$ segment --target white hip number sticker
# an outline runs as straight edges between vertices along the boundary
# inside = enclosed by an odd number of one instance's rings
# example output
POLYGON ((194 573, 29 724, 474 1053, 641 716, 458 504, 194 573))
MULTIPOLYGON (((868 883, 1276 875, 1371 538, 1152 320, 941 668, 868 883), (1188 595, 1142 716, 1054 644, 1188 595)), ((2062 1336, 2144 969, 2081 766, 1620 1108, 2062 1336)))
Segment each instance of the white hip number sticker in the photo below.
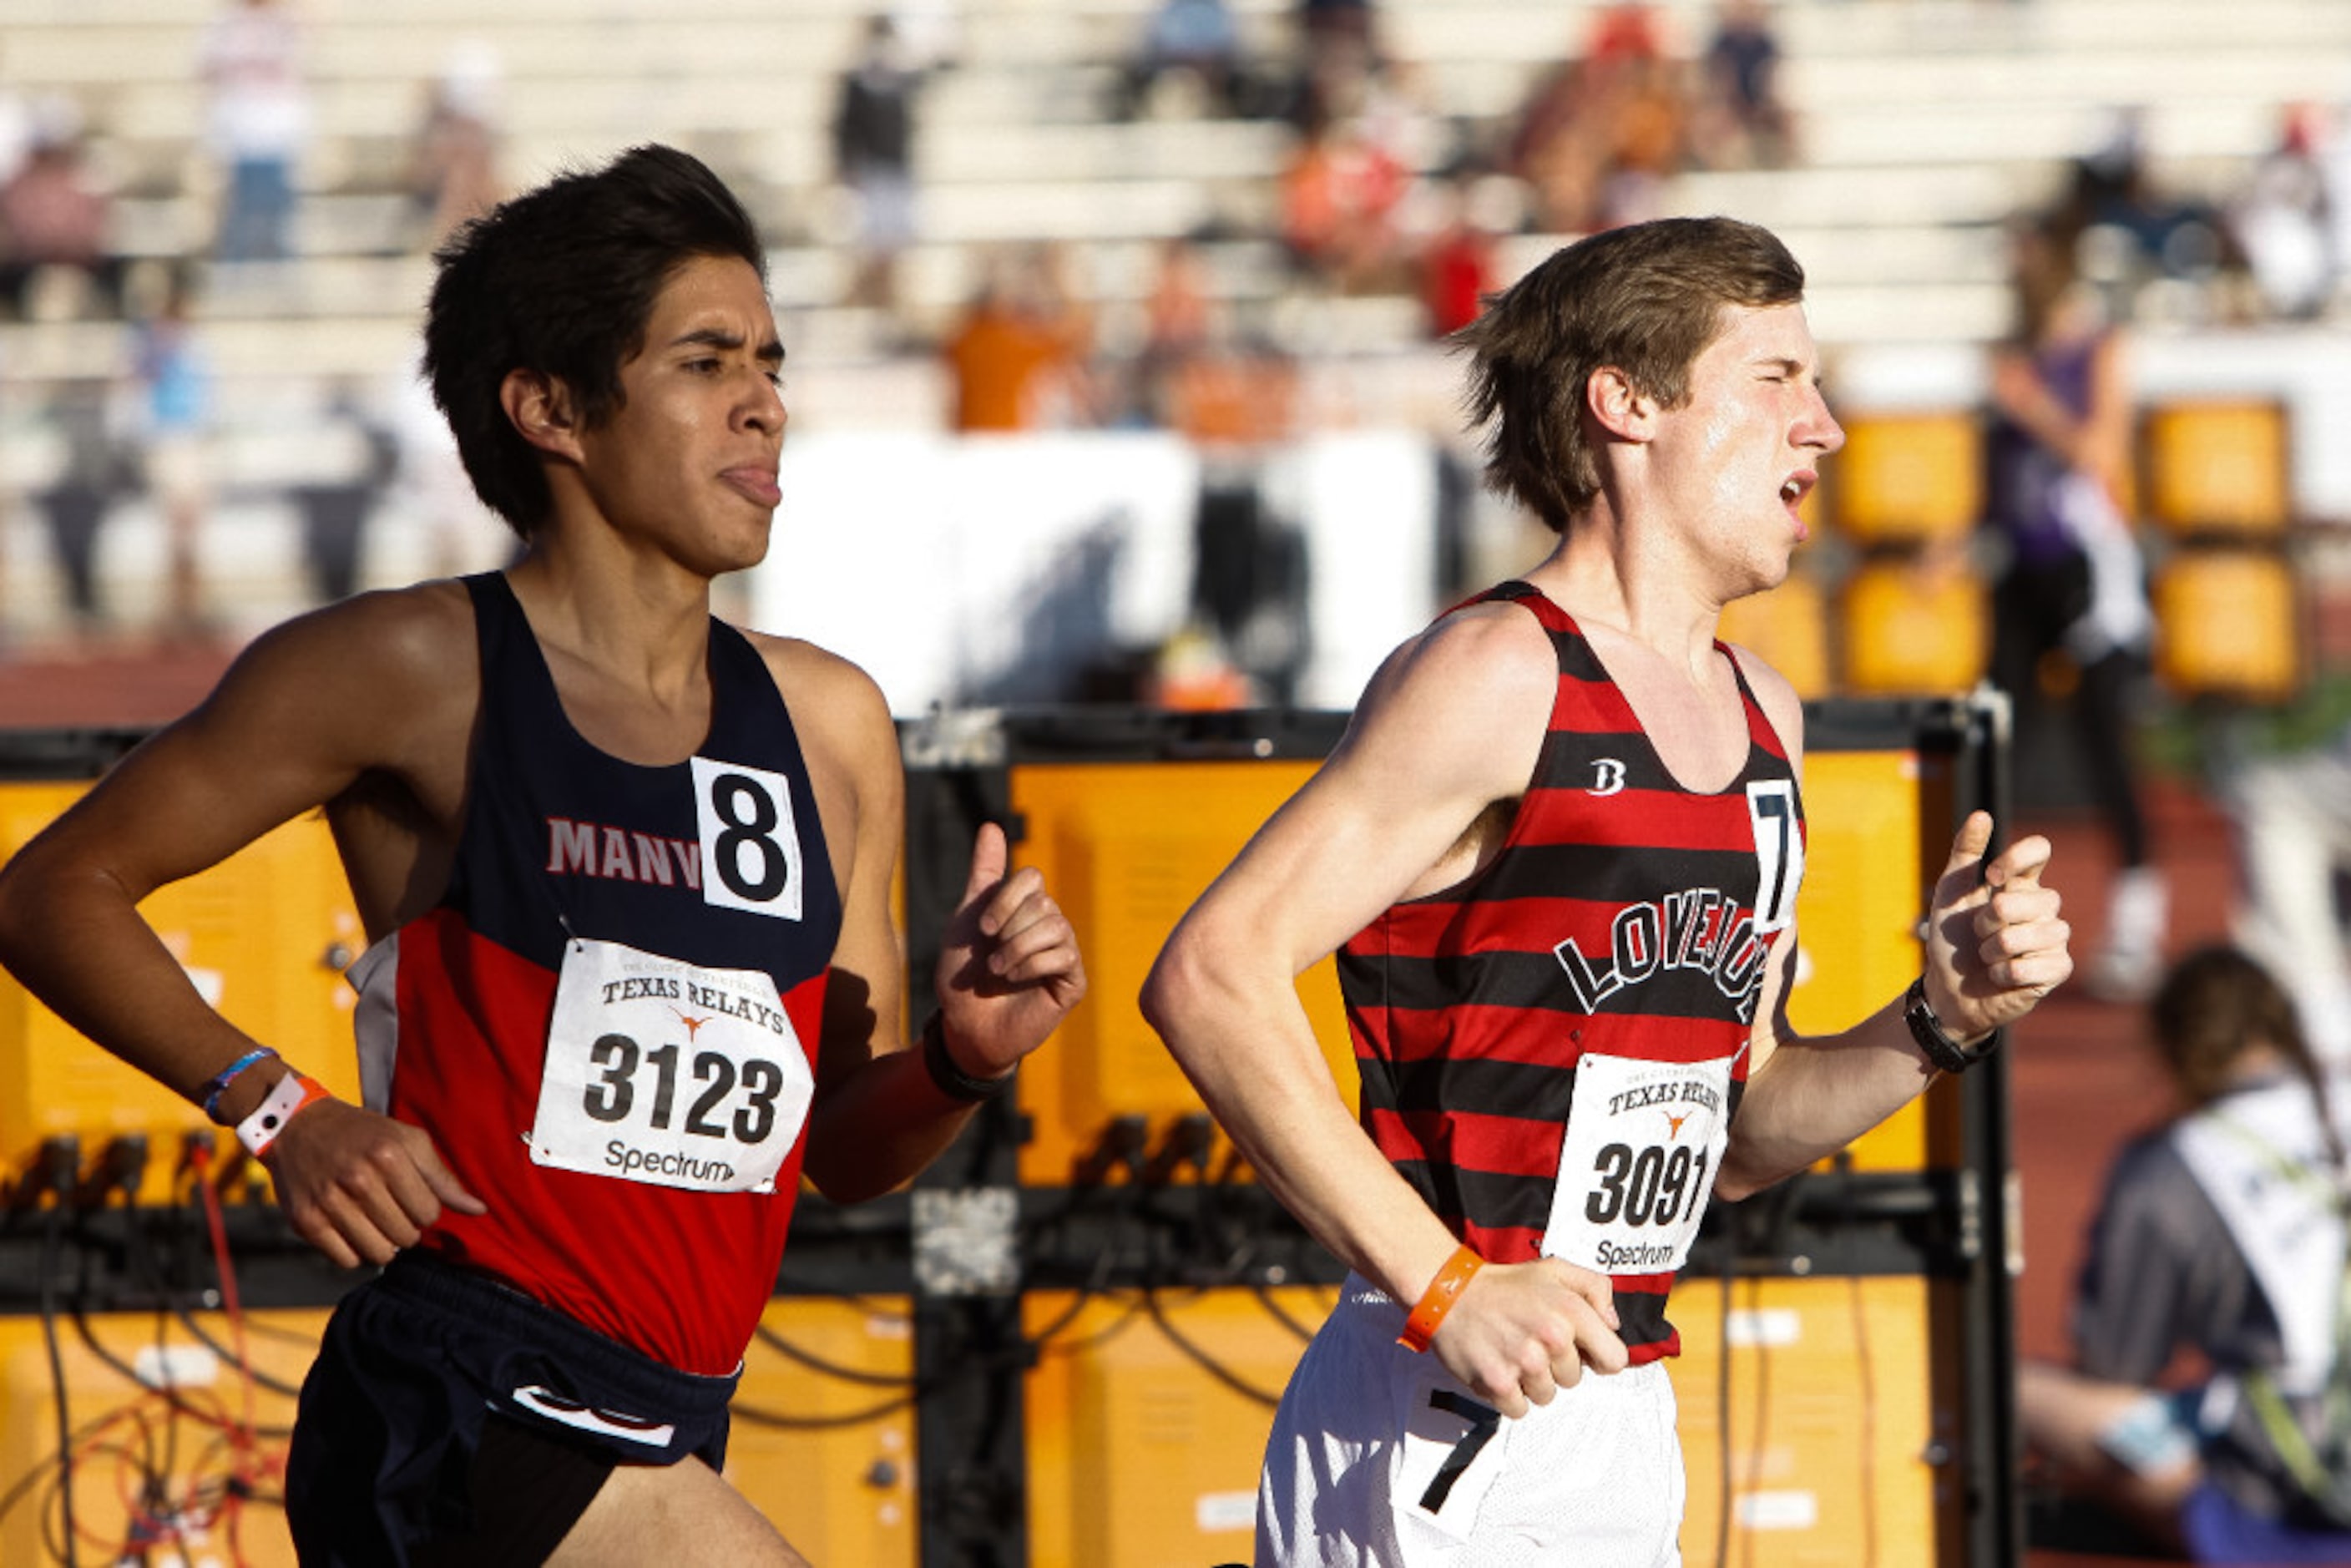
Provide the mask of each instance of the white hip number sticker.
POLYGON ((541 1166, 693 1190, 768 1192, 800 1134, 812 1096, 812 1071, 770 975, 761 970, 705 968, 604 940, 567 942, 530 1143, 533 1161, 541 1166))
POLYGON ((1577 1066, 1573 1099, 1541 1252, 1602 1273, 1655 1273, 1680 1269, 1697 1231, 1727 1142, 1726 1106, 1731 1060, 1691 1063, 1646 1061, 1585 1052, 1577 1066))

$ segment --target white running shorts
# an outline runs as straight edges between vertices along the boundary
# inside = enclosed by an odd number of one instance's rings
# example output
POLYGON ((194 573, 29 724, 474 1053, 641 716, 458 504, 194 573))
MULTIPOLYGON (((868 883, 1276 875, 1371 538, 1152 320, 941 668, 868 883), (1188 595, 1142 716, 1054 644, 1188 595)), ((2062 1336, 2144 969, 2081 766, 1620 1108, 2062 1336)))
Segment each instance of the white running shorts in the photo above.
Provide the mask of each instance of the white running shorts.
POLYGON ((1678 1536, 1687 1494, 1673 1390, 1665 1366, 1655 1363, 1610 1376, 1592 1373, 1520 1420, 1505 1420, 1446 1372, 1434 1354, 1415 1354, 1396 1343, 1405 1311, 1359 1277, 1350 1277, 1338 1306, 1304 1354, 1284 1394, 1269 1441, 1259 1494, 1256 1568, 1680 1568, 1678 1536))

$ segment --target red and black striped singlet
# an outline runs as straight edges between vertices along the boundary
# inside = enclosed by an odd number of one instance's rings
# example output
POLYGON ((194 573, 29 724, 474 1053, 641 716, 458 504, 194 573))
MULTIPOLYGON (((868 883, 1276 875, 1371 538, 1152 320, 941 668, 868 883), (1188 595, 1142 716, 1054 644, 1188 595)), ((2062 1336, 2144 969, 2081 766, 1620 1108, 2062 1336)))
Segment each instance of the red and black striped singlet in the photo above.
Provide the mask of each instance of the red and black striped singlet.
MULTIPOLYGON (((1541 757, 1499 852, 1474 876, 1447 891, 1394 905, 1341 948, 1337 966, 1362 1078, 1361 1121, 1375 1144, 1456 1233, 1489 1261, 1525 1261, 1541 1252, 1555 1196, 1621 1220, 1629 1176, 1631 1203, 1695 1227, 1720 1151, 1675 1147, 1655 1134, 1677 1215, 1668 1216, 1656 1173, 1631 1157, 1562 1177, 1562 1138, 1586 1054, 1613 1059, 1611 1071, 1673 1081, 1656 1063, 1703 1066, 1687 1076, 1720 1082, 1718 1123, 1726 1129, 1746 1077, 1746 1049, 1771 935, 1789 922, 1802 870, 1802 821, 1792 767, 1778 737, 1733 661, 1750 732, 1749 756, 1737 779, 1719 793, 1694 793, 1675 781, 1573 619, 1529 583, 1507 582, 1478 599, 1520 602, 1545 627, 1557 653, 1560 680, 1541 757)), ((1678 1353, 1678 1338, 1664 1315, 1672 1270, 1607 1267, 1635 1363, 1678 1353)))

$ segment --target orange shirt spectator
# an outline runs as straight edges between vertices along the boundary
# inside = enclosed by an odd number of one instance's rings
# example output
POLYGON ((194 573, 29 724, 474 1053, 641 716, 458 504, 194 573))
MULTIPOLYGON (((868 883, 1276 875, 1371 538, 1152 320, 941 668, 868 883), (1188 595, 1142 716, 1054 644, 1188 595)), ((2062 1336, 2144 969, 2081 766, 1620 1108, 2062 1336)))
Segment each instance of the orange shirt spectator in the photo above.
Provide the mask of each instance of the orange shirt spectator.
POLYGON ((1328 275, 1346 287, 1375 282, 1394 261, 1393 212, 1407 191, 1407 173, 1395 158, 1351 124, 1339 124, 1314 132, 1282 175, 1280 192, 1283 235, 1294 256, 1305 266, 1328 275))
POLYGON ((952 426, 960 433, 1023 431, 1040 427, 1044 404, 1061 388, 1072 368, 1066 337, 1048 324, 1013 307, 1000 291, 992 289, 983 295, 941 351, 956 387, 952 426))

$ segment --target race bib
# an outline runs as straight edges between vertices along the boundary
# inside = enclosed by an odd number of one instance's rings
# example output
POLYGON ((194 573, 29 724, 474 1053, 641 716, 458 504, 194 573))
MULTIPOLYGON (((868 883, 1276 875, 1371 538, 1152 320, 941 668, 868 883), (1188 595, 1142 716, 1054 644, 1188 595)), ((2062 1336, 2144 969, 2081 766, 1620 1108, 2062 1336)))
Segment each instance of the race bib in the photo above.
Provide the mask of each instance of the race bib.
POLYGON ((1577 1068, 1573 1099, 1541 1252, 1601 1273, 1653 1273, 1679 1270, 1698 1230, 1728 1139, 1726 1110, 1730 1071, 1729 1059, 1696 1063, 1661 1062, 1585 1052, 1577 1068))
POLYGON ((705 968, 607 941, 567 942, 530 1144, 533 1161, 541 1166, 692 1190, 772 1192, 778 1171, 799 1137, 812 1099, 813 1073, 770 975, 759 970, 705 968))

